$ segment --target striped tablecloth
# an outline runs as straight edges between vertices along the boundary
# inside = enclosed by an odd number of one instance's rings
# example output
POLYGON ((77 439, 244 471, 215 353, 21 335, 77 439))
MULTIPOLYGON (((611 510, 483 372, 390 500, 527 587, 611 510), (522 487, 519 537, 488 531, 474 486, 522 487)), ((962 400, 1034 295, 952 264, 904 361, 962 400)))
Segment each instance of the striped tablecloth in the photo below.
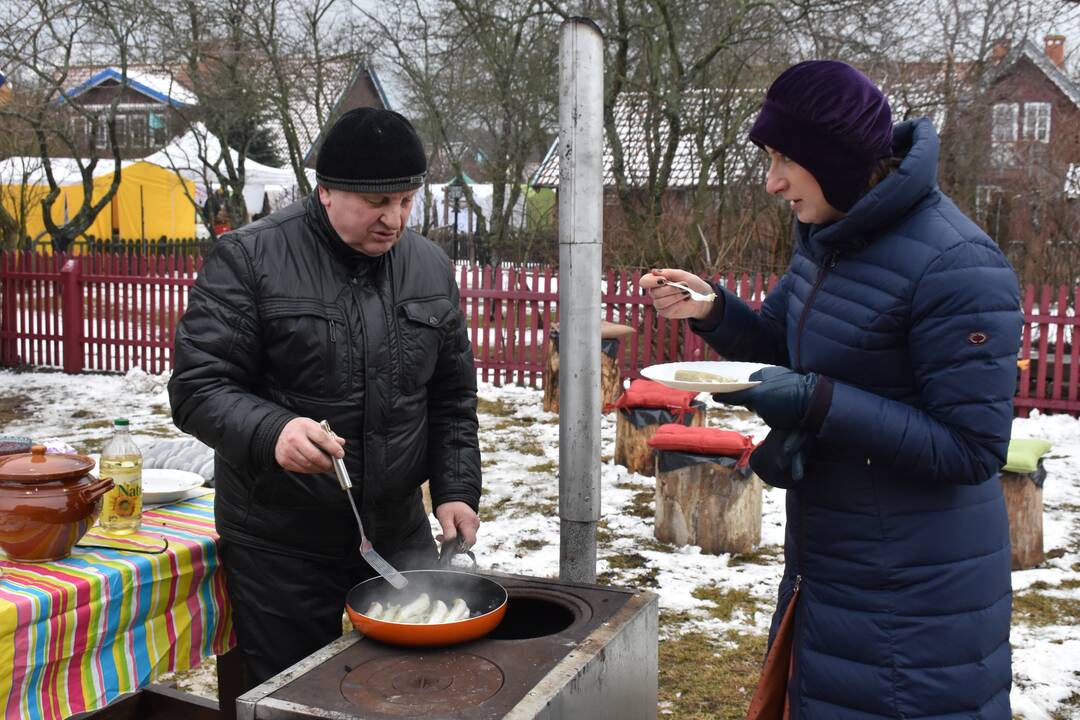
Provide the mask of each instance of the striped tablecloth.
POLYGON ((144 512, 140 533, 165 537, 169 548, 158 554, 78 547, 68 559, 38 564, 2 561, 0 584, 0 696, 5 718, 59 718, 102 707, 119 696, 144 686, 163 673, 191 669, 207 656, 226 653, 235 643, 217 550, 212 494, 144 512))

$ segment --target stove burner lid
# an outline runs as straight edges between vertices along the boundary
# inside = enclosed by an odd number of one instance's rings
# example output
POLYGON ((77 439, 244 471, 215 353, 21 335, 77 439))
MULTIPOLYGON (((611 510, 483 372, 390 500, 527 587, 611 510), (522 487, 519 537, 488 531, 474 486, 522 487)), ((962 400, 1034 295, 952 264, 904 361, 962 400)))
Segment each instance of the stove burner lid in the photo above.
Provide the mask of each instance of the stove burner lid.
POLYGON ((345 699, 356 706, 398 717, 410 717, 440 714, 460 708, 476 705, 495 695, 504 684, 504 675, 497 665, 486 659, 472 654, 446 651, 438 654, 417 654, 374 658, 350 670, 341 682, 341 693, 345 699))

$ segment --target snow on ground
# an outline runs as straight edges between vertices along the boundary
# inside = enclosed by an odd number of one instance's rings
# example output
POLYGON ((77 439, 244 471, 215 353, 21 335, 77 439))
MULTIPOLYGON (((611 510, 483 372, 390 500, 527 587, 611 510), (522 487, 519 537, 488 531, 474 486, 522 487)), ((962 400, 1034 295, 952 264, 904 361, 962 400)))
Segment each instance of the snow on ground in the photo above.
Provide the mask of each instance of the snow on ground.
MULTIPOLYGON (((662 614, 677 621, 661 624, 665 635, 699 631, 722 636, 727 632, 766 633, 781 569, 784 491, 768 488, 763 495, 762 549, 751 559, 704 555, 695 547, 674 547, 655 540, 648 503, 655 487, 653 478, 634 474, 612 462, 615 427, 613 414, 602 419, 602 508, 598 572, 603 582, 648 588, 659 594, 662 614), (743 591, 752 599, 726 620, 708 612, 712 601, 695 598, 694 591, 713 587, 722 592, 743 591)), ((1045 463, 1048 472, 1044 497, 1044 546, 1048 558, 1042 567, 1012 574, 1015 598, 1049 599, 1050 614, 1035 620, 1015 615, 1012 635, 1014 680, 1012 699, 1014 716, 1042 720, 1074 716, 1080 709, 1080 641, 1073 626, 1080 597, 1080 421, 1065 415, 1035 416, 1014 422, 1014 437, 1044 437, 1055 444, 1045 463), (1055 604, 1069 609, 1054 613, 1055 604)), ((523 387, 481 384, 481 442, 484 469, 483 524, 475 551, 481 566, 505 572, 554 577, 559 573, 558 416, 542 411, 540 391, 523 387)), ((126 377, 113 375, 0 372, 0 434, 62 439, 83 452, 97 452, 109 434, 112 417, 129 417, 136 442, 150 444, 159 438, 180 436, 170 419, 164 380, 135 370, 126 377)), ((766 429, 755 417, 710 403, 708 424, 735 429, 761 439, 766 429)), ((185 686, 198 692, 202 684, 213 681, 189 677, 185 686)))

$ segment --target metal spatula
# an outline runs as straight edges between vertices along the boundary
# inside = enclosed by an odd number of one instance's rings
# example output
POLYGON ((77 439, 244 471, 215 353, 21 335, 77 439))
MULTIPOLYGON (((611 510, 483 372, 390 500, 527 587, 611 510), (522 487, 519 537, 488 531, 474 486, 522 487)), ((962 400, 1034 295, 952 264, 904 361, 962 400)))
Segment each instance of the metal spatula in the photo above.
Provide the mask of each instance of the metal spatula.
MULTIPOLYGON (((387 580, 393 587, 400 590, 408 584, 408 580, 381 556, 366 537, 360 516, 350 490, 352 484, 345 466, 343 459, 331 456, 334 469, 339 482, 349 501, 360 531, 361 540, 360 549, 361 555, 377 573, 387 580)), ((327 421, 323 420, 320 424, 327 433, 334 435, 327 421)))

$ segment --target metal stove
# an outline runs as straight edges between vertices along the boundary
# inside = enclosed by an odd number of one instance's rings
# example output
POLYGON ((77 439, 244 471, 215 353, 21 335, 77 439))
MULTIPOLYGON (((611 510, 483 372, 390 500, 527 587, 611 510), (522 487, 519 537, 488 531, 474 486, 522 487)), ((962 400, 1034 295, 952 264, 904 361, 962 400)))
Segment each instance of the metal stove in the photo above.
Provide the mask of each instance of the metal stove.
POLYGON ((655 719, 657 715, 657 596, 652 593, 508 575, 491 575, 508 590, 509 599, 505 619, 489 636, 466 644, 440 649, 409 649, 385 645, 351 632, 237 699, 239 720, 328 718, 378 720, 397 718, 437 718, 441 720, 534 719, 655 719))

